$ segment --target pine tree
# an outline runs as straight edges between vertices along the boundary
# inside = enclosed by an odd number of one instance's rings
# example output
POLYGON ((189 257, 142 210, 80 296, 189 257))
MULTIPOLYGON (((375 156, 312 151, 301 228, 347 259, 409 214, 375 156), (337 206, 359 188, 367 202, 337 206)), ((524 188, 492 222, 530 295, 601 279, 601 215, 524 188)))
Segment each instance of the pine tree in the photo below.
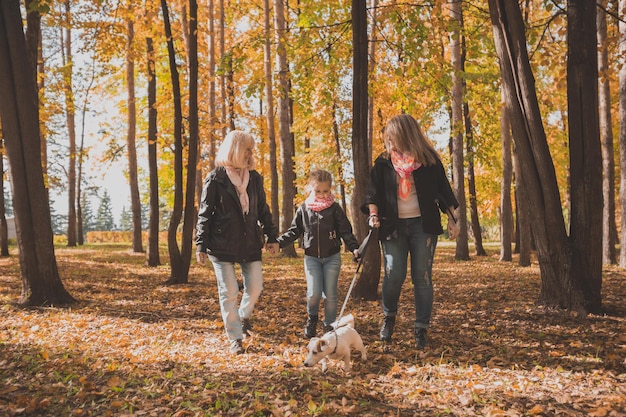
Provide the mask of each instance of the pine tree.
POLYGON ((96 219, 96 230, 105 231, 110 231, 115 229, 115 224, 111 204, 111 200, 110 196, 106 190, 100 201, 100 205, 97 212, 96 219))
POLYGON ((132 213, 124 206, 121 213, 120 218, 120 230, 124 231, 128 231, 132 230, 132 213))

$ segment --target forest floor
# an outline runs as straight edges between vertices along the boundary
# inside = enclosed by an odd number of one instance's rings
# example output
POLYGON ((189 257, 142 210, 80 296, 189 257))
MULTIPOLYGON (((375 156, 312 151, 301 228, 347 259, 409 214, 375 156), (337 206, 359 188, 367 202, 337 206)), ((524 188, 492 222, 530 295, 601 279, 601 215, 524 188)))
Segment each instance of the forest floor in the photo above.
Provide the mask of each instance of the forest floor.
MULTIPOLYGON (((413 295, 410 280, 405 283, 393 342, 384 345, 377 339, 382 317, 380 303, 350 299, 346 311, 356 317, 356 327, 366 344, 368 359, 362 362, 358 352, 353 352, 353 370, 347 374, 335 360, 324 374, 319 366, 304 368, 307 341, 302 337, 306 302, 301 253, 297 260, 264 254, 264 291, 253 317, 254 334, 243 342, 247 354, 231 356, 223 329, 213 270, 193 263, 188 285, 163 286, 170 273, 168 265, 150 269, 145 264, 145 254, 134 254, 124 245, 95 245, 78 248, 57 248, 57 262, 65 287, 80 301, 69 308, 21 308, 16 304, 21 290, 19 263, 15 247, 10 258, 0 258, 0 416, 340 416, 626 416, 626 271, 616 267, 604 267, 602 295, 605 314, 580 317, 568 312, 540 307, 534 303, 540 291, 540 273, 537 263, 525 268, 498 261, 499 249, 492 247, 489 255, 462 262, 454 260, 454 245, 440 242, 435 261, 435 303, 427 350, 417 352, 412 335, 413 295)), ((340 307, 357 267, 345 253, 339 288, 340 307)))

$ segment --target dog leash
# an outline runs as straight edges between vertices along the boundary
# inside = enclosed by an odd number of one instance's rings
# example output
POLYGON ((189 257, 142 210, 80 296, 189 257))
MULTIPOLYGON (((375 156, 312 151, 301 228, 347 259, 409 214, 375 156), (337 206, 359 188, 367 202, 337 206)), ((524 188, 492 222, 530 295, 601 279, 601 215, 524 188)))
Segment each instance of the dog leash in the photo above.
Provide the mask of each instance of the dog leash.
POLYGON ((344 301, 343 305, 337 318, 335 323, 338 324, 343 315, 346 306, 357 277, 362 266, 365 253, 369 243, 370 238, 374 229, 370 228, 368 233, 362 242, 358 249, 359 254, 359 258, 356 271, 350 285, 344 301))

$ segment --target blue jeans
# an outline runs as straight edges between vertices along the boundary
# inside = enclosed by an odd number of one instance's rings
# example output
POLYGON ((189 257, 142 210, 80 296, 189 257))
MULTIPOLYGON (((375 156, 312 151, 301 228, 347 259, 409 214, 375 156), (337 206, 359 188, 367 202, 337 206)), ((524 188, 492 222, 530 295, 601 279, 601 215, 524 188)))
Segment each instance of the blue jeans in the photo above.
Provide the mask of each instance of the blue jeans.
POLYGON ((438 236, 434 234, 426 234, 423 230, 421 217, 406 219, 400 219, 398 224, 397 237, 391 240, 382 241, 382 246, 384 262, 384 278, 382 288, 382 305, 385 316, 396 316, 398 309, 398 302, 407 273, 407 262, 409 252, 411 260, 411 279, 414 287, 415 319, 415 328, 428 328, 431 317, 433 302, 432 267, 438 236))
POLYGON ((336 320, 337 308, 337 286, 341 263, 341 255, 339 252, 326 258, 320 258, 304 255, 304 266, 307 283, 307 314, 318 316, 320 301, 324 297, 324 324, 329 325, 336 320))
POLYGON ((225 330, 229 340, 243 339, 242 323, 242 319, 250 318, 253 312, 255 304, 260 296, 263 288, 262 279, 262 265, 261 261, 248 262, 240 263, 243 278, 244 288, 243 294, 239 307, 237 304, 239 292, 239 288, 235 273, 235 265, 231 262, 222 262, 213 257, 210 257, 216 275, 221 312, 225 330))

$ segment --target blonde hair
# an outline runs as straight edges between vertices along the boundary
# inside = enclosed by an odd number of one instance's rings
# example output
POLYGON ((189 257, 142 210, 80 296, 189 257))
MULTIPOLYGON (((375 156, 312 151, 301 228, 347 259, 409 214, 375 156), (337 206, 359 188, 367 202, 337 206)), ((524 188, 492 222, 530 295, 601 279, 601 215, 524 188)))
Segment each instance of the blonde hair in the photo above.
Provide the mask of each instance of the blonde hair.
POLYGON ((254 148, 254 138, 248 133, 238 130, 233 130, 226 135, 216 154, 215 163, 216 166, 232 167, 238 169, 242 168, 253 169, 255 168, 255 160, 253 155, 247 155, 246 152, 248 148, 254 148))
POLYGON ((309 179, 308 183, 306 187, 307 191, 312 191, 314 183, 318 183, 329 182, 329 184, 332 188, 332 174, 326 170, 318 169, 310 172, 309 179))
POLYGON ((434 165, 439 157, 437 152, 429 140, 422 131, 418 122, 411 116, 407 114, 400 114, 389 120, 384 130, 384 139, 386 150, 391 151, 391 145, 395 145, 398 150, 414 157, 416 161, 426 166, 434 165))

